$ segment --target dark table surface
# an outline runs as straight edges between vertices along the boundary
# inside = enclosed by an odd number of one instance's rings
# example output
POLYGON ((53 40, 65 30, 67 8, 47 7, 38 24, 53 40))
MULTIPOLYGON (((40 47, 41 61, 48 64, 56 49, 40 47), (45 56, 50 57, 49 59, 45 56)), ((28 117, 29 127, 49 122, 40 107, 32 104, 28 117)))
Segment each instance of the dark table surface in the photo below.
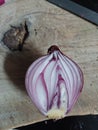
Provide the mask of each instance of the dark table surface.
POLYGON ((76 3, 81 5, 96 12, 98 13, 98 0, 70 0, 75 2, 76 2, 76 3))
POLYGON ((84 116, 80 116, 66 117, 66 118, 55 121, 53 120, 44 121, 39 123, 36 123, 32 125, 29 125, 24 127, 16 128, 19 130, 42 130, 40 129, 45 130, 49 129, 49 130, 53 129, 57 130, 55 129, 64 130, 98 130, 98 115, 86 115, 84 116))

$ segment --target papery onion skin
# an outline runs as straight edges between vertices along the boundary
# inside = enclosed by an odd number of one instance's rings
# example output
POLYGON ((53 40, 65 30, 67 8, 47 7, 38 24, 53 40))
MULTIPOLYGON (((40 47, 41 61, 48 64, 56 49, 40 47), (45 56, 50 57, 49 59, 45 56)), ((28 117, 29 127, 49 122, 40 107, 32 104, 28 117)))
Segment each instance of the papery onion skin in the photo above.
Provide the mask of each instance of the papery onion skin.
POLYGON ((32 63, 28 70, 26 74, 25 82, 26 86, 26 89, 31 99, 36 106, 39 110, 42 113, 50 118, 57 119, 65 117, 68 112, 70 112, 70 111, 78 99, 78 97, 80 94, 82 90, 84 82, 83 73, 79 66, 72 60, 67 56, 62 53, 59 48, 56 45, 52 45, 48 50, 48 54, 36 60, 36 61, 32 63))

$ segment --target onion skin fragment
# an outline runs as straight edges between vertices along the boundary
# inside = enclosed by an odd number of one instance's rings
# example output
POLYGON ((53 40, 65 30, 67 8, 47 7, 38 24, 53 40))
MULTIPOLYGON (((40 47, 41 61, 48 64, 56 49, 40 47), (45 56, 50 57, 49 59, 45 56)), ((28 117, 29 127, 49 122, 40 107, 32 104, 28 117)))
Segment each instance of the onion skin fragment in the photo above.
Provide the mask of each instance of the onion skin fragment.
POLYGON ((68 56, 64 55, 56 45, 52 45, 48 50, 48 54, 44 56, 41 57, 31 64, 27 71, 25 79, 26 91, 27 89, 28 94, 33 102, 39 110, 40 112, 46 116, 51 119, 60 119, 66 116, 71 110, 75 104, 82 90, 84 82, 83 73, 80 67, 71 59, 68 56))
POLYGON ((0 0, 0 5, 4 4, 5 2, 5 0, 0 0))
POLYGON ((7 3, 11 1, 12 0, 0 0, 0 6, 7 3))

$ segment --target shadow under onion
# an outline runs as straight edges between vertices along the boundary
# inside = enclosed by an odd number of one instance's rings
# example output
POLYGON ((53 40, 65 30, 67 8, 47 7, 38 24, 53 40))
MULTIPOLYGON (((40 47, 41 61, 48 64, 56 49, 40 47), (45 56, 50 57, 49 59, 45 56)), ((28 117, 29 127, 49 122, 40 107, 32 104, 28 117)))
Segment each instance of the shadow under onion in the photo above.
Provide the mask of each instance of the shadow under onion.
MULTIPOLYGON (((34 60, 35 61, 37 58, 41 57, 41 52, 40 54, 39 50, 35 49, 32 45, 31 48, 24 48, 23 51, 20 52, 18 51, 7 53, 5 58, 4 65, 4 69, 9 79, 10 80, 14 83, 15 87, 19 88, 18 89, 26 91, 25 88, 25 76, 28 68, 34 60)), ((30 43, 25 43, 28 44, 30 43)))

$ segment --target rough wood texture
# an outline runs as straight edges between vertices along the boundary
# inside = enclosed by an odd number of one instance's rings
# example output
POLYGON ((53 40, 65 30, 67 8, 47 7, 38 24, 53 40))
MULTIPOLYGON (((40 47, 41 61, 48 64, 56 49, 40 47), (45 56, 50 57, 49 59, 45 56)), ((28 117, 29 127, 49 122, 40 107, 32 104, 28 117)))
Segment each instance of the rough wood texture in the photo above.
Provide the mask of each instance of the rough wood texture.
POLYGON ((15 25, 20 23, 25 20, 27 22, 30 34, 29 38, 26 41, 26 43, 22 52, 12 52, 4 46, 2 42, 0 42, 0 100, 0 130, 4 130, 8 128, 15 128, 15 127, 29 124, 44 120, 46 119, 36 108, 32 103, 26 92, 24 83, 25 75, 27 69, 32 62, 39 57, 47 53, 47 50, 50 45, 55 44, 59 46, 63 52, 77 62, 83 70, 85 82, 83 91, 78 101, 69 115, 98 114, 98 28, 95 26, 79 18, 74 15, 55 6, 43 0, 19 0, 12 2, 0 7, 0 40, 3 35, 10 27, 10 25, 15 25))

